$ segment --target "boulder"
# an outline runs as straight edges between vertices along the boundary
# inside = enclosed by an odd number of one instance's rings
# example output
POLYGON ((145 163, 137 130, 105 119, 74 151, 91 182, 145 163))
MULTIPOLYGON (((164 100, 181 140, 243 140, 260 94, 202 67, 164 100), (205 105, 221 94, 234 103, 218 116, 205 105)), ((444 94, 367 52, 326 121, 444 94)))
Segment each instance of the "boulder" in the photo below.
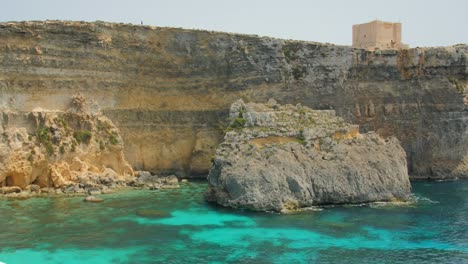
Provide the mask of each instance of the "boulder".
POLYGON ((288 211, 316 205, 329 204, 357 203, 379 201, 404 200, 408 198, 411 188, 407 171, 406 154, 395 137, 384 139, 374 133, 360 134, 358 126, 346 123, 331 111, 317 111, 301 106, 269 104, 248 104, 238 101, 232 106, 230 114, 232 121, 224 140, 217 150, 208 177, 209 185, 206 195, 207 199, 224 206, 262 211, 288 211))
POLYGON ((159 185, 161 184, 161 180, 158 175, 152 175, 150 172, 146 171, 137 171, 136 174, 136 179, 134 183, 133 182, 133 186, 138 187, 142 187, 147 186, 145 187, 150 187, 154 185, 159 185))
POLYGON ((179 182, 177 177, 175 175, 172 175, 165 177, 163 180, 164 183, 172 185, 177 184, 179 183, 177 182, 179 182))
POLYGON ((152 190, 157 190, 162 188, 162 186, 163 185, 159 184, 155 183, 157 184, 153 184, 149 186, 149 189, 152 190))
POLYGON ((41 187, 40 186, 35 184, 31 184, 31 185, 26 186, 25 190, 31 192, 40 192, 41 187))
POLYGON ((104 200, 105 199, 94 197, 96 196, 88 195, 90 196, 86 196, 83 201, 88 202, 96 203, 97 202, 103 202, 104 200))
POLYGON ((0 193, 3 194, 17 193, 21 193, 22 189, 20 187, 16 186, 9 186, 5 187, 1 187, 0 189, 0 193))

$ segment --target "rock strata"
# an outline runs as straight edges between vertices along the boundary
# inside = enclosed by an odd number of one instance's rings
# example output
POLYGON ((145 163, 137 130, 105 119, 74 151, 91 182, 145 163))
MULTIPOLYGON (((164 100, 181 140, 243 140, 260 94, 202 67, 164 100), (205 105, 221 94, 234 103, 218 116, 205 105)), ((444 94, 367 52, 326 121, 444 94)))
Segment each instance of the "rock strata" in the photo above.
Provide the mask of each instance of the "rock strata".
POLYGON ((0 130, 1 135, 0 142, 0 188, 0 192, 5 194, 18 193, 22 191, 32 194, 39 194, 88 193, 92 195, 100 194, 102 189, 124 185, 133 179, 133 170, 125 159, 123 152, 123 141, 120 136, 119 131, 111 121, 101 113, 93 110, 92 104, 88 104, 82 96, 78 95, 72 98, 68 111, 36 109, 31 112, 17 112, 6 109, 1 111, 0 130))
POLYGON ((401 200, 408 198, 411 188, 407 171, 406 154, 395 137, 384 139, 374 133, 360 134, 358 126, 346 123, 331 110, 318 111, 299 105, 286 105, 282 106, 271 100, 266 104, 243 103, 240 99, 231 106, 230 115, 231 123, 227 130, 224 140, 217 149, 208 177, 209 187, 206 193, 207 199, 224 206, 262 211, 284 211, 323 204, 359 203, 365 202, 401 200))
POLYGON ((179 177, 206 176, 216 147, 223 139, 223 130, 230 106, 238 97, 263 102, 273 97, 283 104, 298 102, 314 109, 332 109, 347 121, 360 125, 360 132, 374 131, 383 137, 396 136, 407 153, 408 168, 412 177, 438 179, 468 178, 468 86, 467 69, 468 45, 462 44, 449 47, 435 47, 369 51, 346 46, 228 33, 100 22, 46 21, 0 23, 0 107, 29 112, 38 107, 65 111, 69 104, 69 95, 78 92, 97 101, 105 115, 110 118, 119 129, 125 144, 125 157, 133 168, 159 174, 172 173, 179 177))

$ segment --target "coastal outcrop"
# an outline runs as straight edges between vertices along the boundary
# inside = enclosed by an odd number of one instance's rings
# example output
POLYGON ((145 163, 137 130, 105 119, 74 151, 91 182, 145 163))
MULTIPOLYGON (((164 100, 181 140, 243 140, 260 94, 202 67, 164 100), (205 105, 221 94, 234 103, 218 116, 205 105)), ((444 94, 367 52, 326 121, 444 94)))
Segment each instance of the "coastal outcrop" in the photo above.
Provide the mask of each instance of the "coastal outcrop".
POLYGON ((35 109, 31 112, 19 112, 6 109, 1 110, 0 131, 1 135, 0 142, 0 192, 7 193, 26 191, 32 193, 80 193, 100 194, 102 189, 110 188, 125 184, 133 179, 133 169, 126 160, 123 153, 123 141, 118 130, 112 122, 100 112, 95 104, 88 102, 82 95, 78 95, 69 100, 68 110, 64 111, 40 109, 35 109))
POLYGON ((224 142, 218 147, 208 176, 209 188, 206 193, 207 199, 224 206, 262 211, 284 211, 324 204, 360 203, 365 202, 404 200, 408 198, 411 188, 407 171, 406 154, 395 137, 383 138, 374 133, 360 134, 358 126, 347 123, 330 110, 317 111, 301 105, 286 105, 282 106, 271 100, 266 104, 245 103, 241 100, 231 105, 230 116, 231 122, 225 135, 224 142))
POLYGON ((383 137, 396 136, 406 152, 410 177, 437 179, 468 178, 468 115, 467 62, 468 46, 464 44, 447 47, 434 47, 373 51, 329 44, 207 31, 99 22, 47 21, 0 23, 0 106, 19 112, 30 112, 39 107, 67 111, 69 94, 80 93, 95 100, 101 107, 102 111, 119 129, 125 145, 125 157, 133 168, 159 174, 174 174, 180 177, 206 177, 216 147, 222 140, 230 105, 239 98, 249 101, 263 102, 273 97, 284 105, 300 103, 313 109, 332 110, 347 122, 359 124, 360 132, 374 131, 383 137))

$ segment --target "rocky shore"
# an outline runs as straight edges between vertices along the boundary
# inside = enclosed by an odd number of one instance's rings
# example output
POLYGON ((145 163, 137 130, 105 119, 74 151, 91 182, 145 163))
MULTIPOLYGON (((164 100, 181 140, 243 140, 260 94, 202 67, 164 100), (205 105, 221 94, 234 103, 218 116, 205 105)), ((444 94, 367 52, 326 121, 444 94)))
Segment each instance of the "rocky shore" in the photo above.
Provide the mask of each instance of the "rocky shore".
POLYGON ((95 202, 101 200, 92 196, 109 193, 124 188, 166 189, 179 187, 177 177, 173 175, 167 176, 154 175, 146 171, 134 171, 126 160, 123 151, 123 141, 119 131, 113 123, 101 113, 98 105, 79 94, 71 98, 68 111, 47 110, 40 108, 36 109, 31 112, 18 112, 7 109, 1 110, 0 131, 1 135, 0 142, 0 195, 11 197, 25 198, 35 196, 65 195, 76 196, 89 196, 84 200, 95 202))
POLYGON ((342 118, 335 116, 334 111, 318 111, 299 105, 286 105, 282 106, 271 100, 266 104, 245 103, 241 99, 232 105, 230 111, 231 122, 225 135, 224 142, 218 147, 208 176, 209 188, 206 193, 206 198, 223 206, 261 211, 287 211, 315 205, 404 200, 408 198, 411 188, 408 175, 405 152, 396 138, 392 137, 384 139, 374 133, 360 134, 358 126, 343 122, 342 118))
POLYGON ((181 184, 189 181, 186 179, 179 180, 175 175, 163 176, 151 174, 150 172, 144 171, 136 171, 134 177, 116 181, 111 177, 107 179, 103 178, 98 179, 96 175, 88 174, 89 178, 80 178, 81 182, 77 183, 71 183, 56 188, 54 187, 42 187, 36 184, 31 184, 23 188, 16 186, 8 186, 0 187, 0 196, 21 199, 35 197, 66 196, 85 196, 84 201, 89 202, 101 202, 104 200, 99 196, 102 195, 109 194, 123 190, 132 189, 136 190, 141 189, 150 190, 179 189, 181 184))

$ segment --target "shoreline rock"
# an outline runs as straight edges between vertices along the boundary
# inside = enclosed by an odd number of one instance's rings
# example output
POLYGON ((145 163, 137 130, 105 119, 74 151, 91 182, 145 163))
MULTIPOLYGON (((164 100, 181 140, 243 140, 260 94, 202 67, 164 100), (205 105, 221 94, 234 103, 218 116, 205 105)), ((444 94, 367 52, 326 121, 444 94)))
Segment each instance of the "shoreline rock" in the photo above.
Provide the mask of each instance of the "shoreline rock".
POLYGON ((289 105, 280 106, 272 99, 266 104, 245 103, 240 100, 232 104, 230 113, 231 123, 227 130, 224 141, 218 148, 208 176, 209 187, 206 193, 206 199, 228 207, 248 209, 258 211, 289 211, 304 207, 326 204, 335 204, 401 200, 407 199, 411 189, 407 169, 406 154, 395 137, 384 139, 374 133, 360 134, 358 126, 346 123, 340 118, 335 116, 334 111, 318 111, 299 105, 295 106, 289 105))
POLYGON ((17 112, 6 109, 1 110, 0 131, 3 136, 0 141, 0 186, 5 186, 0 193, 19 192, 24 191, 32 193, 77 193, 86 192, 81 189, 98 191, 105 187, 124 185, 135 177, 133 170, 125 158, 123 152, 123 141, 117 128, 107 117, 102 114, 92 102, 88 102, 84 97, 78 94, 70 99, 69 110, 65 111, 49 110, 37 108, 30 112, 17 112))
POLYGON ((146 171, 136 171, 135 174, 137 176, 126 182, 117 182, 107 185, 75 183, 57 188, 51 187, 46 187, 42 188, 38 185, 32 184, 23 189, 22 189, 17 186, 0 187, 0 197, 13 198, 28 198, 50 196, 64 197, 85 196, 93 196, 111 194, 125 189, 142 190, 154 190, 177 189, 181 187, 180 183, 184 183, 189 182, 185 179, 181 179, 180 182, 177 177, 173 175, 165 176, 154 175, 146 171))
POLYGON ((104 202, 104 199, 100 198, 90 195, 88 196, 86 196, 83 201, 87 202, 96 203, 100 202, 104 202))

